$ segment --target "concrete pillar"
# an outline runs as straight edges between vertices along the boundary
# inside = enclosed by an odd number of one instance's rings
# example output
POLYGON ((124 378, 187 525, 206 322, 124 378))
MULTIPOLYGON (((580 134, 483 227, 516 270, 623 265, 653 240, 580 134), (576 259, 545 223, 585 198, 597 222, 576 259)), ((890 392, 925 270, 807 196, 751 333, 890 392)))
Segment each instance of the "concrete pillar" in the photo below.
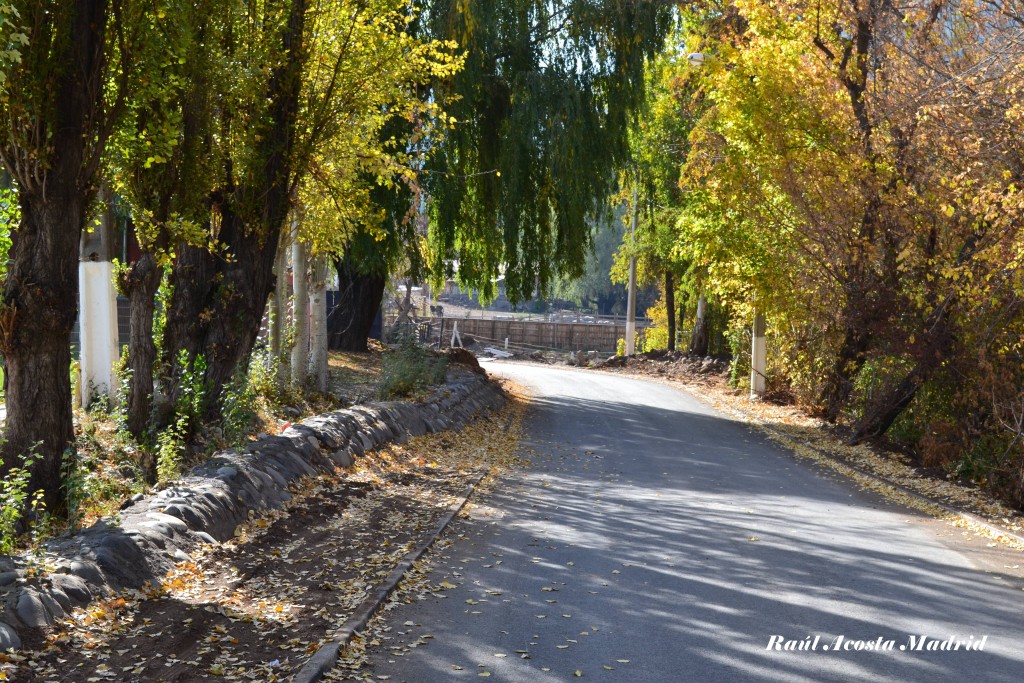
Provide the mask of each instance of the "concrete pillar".
POLYGON ((116 398, 118 383, 114 368, 119 358, 116 298, 113 258, 116 252, 116 222, 112 211, 113 195, 107 183, 102 181, 97 195, 101 208, 98 221, 82 234, 80 245, 79 286, 79 390, 76 395, 79 405, 87 407, 97 395, 105 395, 112 399, 116 398))
POLYGON ((754 322, 752 330, 751 373, 751 399, 758 399, 765 393, 766 363, 766 327, 764 315, 761 311, 755 310, 754 322))
POLYGON ((115 265, 109 261, 82 261, 79 266, 79 296, 80 395, 82 407, 87 407, 96 396, 105 395, 113 399, 117 394, 118 384, 114 368, 119 358, 117 319, 116 294, 113 282, 115 265))

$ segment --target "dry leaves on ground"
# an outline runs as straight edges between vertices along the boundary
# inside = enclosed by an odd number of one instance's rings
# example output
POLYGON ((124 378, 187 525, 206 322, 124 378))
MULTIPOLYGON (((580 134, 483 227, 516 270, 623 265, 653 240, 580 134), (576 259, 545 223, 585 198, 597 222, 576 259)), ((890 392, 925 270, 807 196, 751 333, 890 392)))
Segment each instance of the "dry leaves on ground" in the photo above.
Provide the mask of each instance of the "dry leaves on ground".
POLYGON ((73 613, 38 651, 6 656, 0 662, 0 680, 61 681, 188 681, 209 679, 231 681, 278 681, 288 679, 353 612, 358 604, 389 574, 407 552, 434 531, 441 517, 460 501, 471 478, 482 470, 492 474, 517 464, 515 457, 524 407, 523 395, 518 393, 503 411, 481 418, 459 432, 430 434, 365 455, 353 469, 304 481, 293 489, 294 498, 287 508, 249 519, 229 543, 204 547, 167 576, 161 586, 132 591, 73 613))

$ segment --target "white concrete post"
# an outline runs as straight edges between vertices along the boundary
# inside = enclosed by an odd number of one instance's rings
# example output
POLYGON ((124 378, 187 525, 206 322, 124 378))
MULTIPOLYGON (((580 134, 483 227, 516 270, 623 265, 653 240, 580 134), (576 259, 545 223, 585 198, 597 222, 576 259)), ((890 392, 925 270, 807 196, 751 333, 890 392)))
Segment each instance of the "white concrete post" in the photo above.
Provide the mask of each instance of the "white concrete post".
POLYGON ((80 396, 82 407, 87 407, 96 396, 104 395, 114 399, 119 388, 114 368, 119 358, 117 319, 116 294, 113 282, 115 265, 109 261, 81 261, 79 267, 79 295, 80 396))
MULTIPOLYGON (((628 289, 625 347, 627 356, 634 355, 635 351, 636 311, 636 288, 637 262, 635 254, 630 257, 628 289)), ((633 209, 630 234, 631 252, 634 246, 632 243, 635 238, 638 219, 638 191, 634 186, 633 197, 633 209)))
POLYGON ((755 310, 752 332, 751 367, 751 399, 758 399, 764 394, 766 386, 766 327, 764 315, 761 311, 755 310))

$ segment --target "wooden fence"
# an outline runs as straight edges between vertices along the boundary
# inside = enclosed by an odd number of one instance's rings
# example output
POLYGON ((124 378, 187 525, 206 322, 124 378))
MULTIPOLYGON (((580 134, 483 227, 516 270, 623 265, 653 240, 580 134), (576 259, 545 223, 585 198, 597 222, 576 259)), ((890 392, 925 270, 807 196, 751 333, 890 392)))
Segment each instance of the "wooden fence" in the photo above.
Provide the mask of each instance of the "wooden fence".
MULTIPOLYGON (((571 351, 596 351, 609 353, 616 352, 617 340, 626 336, 626 325, 607 323, 571 323, 513 320, 445 317, 441 337, 445 346, 449 343, 454 326, 457 322, 459 333, 464 336, 468 335, 485 344, 501 347, 507 338, 510 345, 519 348, 553 349, 571 351)), ((432 327, 441 328, 440 319, 434 319, 432 327)), ((637 330, 642 333, 642 328, 638 326, 637 330)))

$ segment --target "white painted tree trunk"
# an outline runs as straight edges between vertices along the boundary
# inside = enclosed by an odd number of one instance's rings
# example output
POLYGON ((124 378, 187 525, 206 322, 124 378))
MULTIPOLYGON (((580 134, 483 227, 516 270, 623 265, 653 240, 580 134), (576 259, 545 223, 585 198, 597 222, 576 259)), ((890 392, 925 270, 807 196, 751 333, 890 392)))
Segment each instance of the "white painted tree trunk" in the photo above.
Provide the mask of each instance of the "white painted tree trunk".
POLYGON ((294 294, 293 299, 293 313, 294 345, 291 351, 291 378, 293 386, 305 386, 308 381, 309 335, 309 305, 307 272, 308 260, 306 247, 293 232, 294 241, 292 248, 292 267, 294 294))
POLYGON ((329 273, 329 262, 326 257, 320 256, 313 260, 311 267, 312 278, 310 283, 309 300, 311 327, 310 333, 311 347, 309 366, 309 376, 314 389, 325 394, 328 389, 328 343, 327 320, 327 281, 329 273))
POLYGON ((274 293, 270 303, 271 307, 270 326, 271 353, 277 368, 277 383, 282 387, 288 383, 290 367, 285 355, 286 324, 288 319, 287 304, 289 286, 287 269, 288 259, 288 249, 287 240, 282 239, 282 243, 279 247, 274 266, 277 282, 274 293))

